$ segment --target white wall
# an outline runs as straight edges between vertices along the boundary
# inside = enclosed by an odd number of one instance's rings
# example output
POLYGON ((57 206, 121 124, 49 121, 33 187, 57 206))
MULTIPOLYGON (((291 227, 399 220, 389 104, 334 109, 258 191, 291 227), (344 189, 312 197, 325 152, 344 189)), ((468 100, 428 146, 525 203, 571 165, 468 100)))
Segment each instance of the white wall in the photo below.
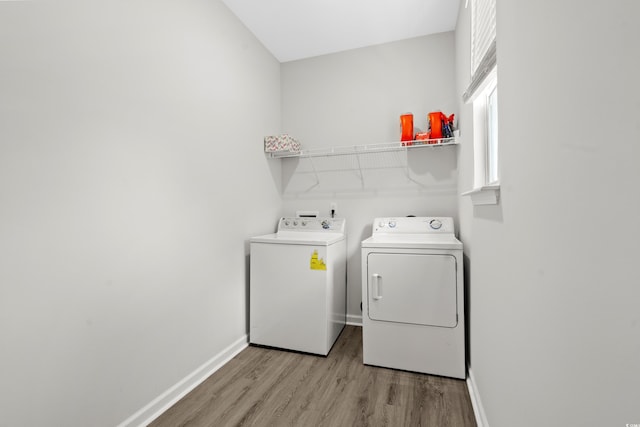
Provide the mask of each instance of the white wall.
MULTIPOLYGON (((385 143, 399 140, 399 116, 406 112, 413 112, 415 126, 425 130, 427 112, 441 110, 447 114, 456 113, 454 50, 454 32, 448 32, 430 36, 338 53, 282 64, 282 112, 283 130, 299 138, 306 148, 385 143)), ((357 156, 315 158, 312 165, 308 159, 283 159, 283 193, 285 214, 292 215, 298 210, 319 210, 322 215, 328 215, 331 202, 337 202, 337 215, 347 219, 348 239, 348 319, 357 322, 361 314, 360 242, 371 234, 371 223, 377 216, 442 215, 457 217, 457 184, 456 147, 442 148, 413 150, 408 153, 367 154, 360 156, 361 176, 357 156), (318 171, 319 183, 313 171, 318 171)))
POLYGON ((280 65, 219 1, 0 2, 0 233, 0 426, 110 426, 122 421, 247 332, 247 237, 272 231, 281 212, 279 163, 266 161, 262 152, 262 136, 280 131, 280 65))
MULTIPOLYGON (((640 102, 637 72, 640 62, 638 15, 640 4, 634 1, 592 2, 560 1, 497 1, 501 200, 498 206, 472 207, 466 197, 460 200, 461 235, 470 261, 470 363, 490 426, 622 426, 640 421, 640 368, 640 324, 637 241, 640 237, 638 185, 640 181, 640 102)), ((468 12, 461 7, 456 43, 459 98, 468 80, 468 50, 468 12)), ((460 188, 467 191, 472 185, 471 117, 463 113, 460 188)))

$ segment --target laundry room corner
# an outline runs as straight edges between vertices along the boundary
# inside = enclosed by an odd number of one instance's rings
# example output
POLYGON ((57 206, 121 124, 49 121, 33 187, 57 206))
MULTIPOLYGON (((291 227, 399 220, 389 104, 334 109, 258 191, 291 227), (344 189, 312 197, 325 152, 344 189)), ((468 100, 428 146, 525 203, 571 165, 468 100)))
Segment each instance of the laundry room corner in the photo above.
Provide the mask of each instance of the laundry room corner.
MULTIPOLYGON (((427 112, 437 110, 456 112, 454 52, 454 32, 447 32, 433 35, 289 62, 282 63, 282 113, 283 131, 296 136, 306 148, 325 148, 396 141, 399 137, 398 117, 407 111, 414 112, 416 128, 425 129, 427 112)), ((337 206, 335 216, 347 219, 348 261, 348 277, 347 318, 349 323, 361 324, 361 301, 360 242, 371 234, 371 223, 376 216, 444 215, 453 217, 457 221, 457 147, 452 146, 395 153, 371 153, 358 157, 352 156, 282 159, 283 177, 283 210, 286 215, 294 215, 297 210, 314 210, 328 216, 333 203, 337 206)))

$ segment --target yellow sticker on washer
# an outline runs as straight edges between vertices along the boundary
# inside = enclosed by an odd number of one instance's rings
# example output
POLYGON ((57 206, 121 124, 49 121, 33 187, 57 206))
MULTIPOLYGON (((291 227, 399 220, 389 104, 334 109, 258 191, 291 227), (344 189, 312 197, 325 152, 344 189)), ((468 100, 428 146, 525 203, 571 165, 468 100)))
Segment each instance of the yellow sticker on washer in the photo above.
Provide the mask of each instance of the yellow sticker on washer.
POLYGON ((314 250, 310 260, 310 269, 313 270, 325 270, 327 269, 326 265, 323 260, 319 258, 318 251, 314 250))

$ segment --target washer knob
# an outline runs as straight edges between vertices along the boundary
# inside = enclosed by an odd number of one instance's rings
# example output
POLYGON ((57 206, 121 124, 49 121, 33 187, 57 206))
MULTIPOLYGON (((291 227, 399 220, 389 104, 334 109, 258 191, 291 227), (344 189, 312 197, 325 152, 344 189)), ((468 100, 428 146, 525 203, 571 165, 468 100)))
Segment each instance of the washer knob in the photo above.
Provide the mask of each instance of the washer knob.
POLYGON ((383 228, 385 226, 385 222, 381 221, 379 223, 379 227, 383 228))
POLYGON ((290 221, 286 220, 285 219, 285 223, 284 221, 285 226, 289 226, 290 225, 290 221))
POLYGON ((430 221, 429 224, 432 229, 437 230, 441 228, 442 227, 442 223, 440 220, 434 219, 430 221))
POLYGON ((294 226, 297 226, 298 225, 298 221, 294 220, 293 223, 294 226))
POLYGON ((389 227, 391 228, 395 228, 397 224, 395 221, 389 221, 389 227))
POLYGON ((328 220, 323 220, 321 223, 323 229, 328 229, 330 228, 330 224, 328 220))
POLYGON ((306 226, 307 225, 307 221, 305 220, 303 220, 301 224, 303 225, 301 226, 306 226))

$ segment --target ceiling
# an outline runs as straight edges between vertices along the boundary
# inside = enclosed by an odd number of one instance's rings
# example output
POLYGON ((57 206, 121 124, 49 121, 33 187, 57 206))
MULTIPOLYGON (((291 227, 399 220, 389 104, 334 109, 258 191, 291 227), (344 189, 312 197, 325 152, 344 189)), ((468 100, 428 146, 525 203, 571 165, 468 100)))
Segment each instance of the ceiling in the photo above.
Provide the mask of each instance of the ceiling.
POLYGON ((459 0, 222 0, 233 12, 281 63, 336 52, 454 30, 459 6, 459 0))

